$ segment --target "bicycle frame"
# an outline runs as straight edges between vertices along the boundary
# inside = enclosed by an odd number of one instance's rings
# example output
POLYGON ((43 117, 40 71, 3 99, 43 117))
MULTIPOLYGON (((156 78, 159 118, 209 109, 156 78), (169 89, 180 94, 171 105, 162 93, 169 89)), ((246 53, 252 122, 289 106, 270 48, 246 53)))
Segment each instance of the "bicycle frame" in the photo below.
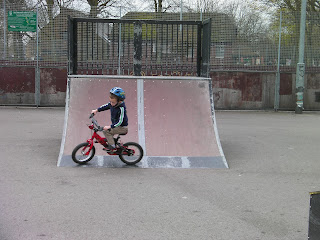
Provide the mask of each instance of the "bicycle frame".
POLYGON ((83 149, 84 151, 85 149, 85 148, 89 147, 89 149, 85 154, 85 155, 89 155, 90 151, 91 151, 94 144, 94 140, 96 140, 98 144, 99 143, 105 147, 107 147, 108 144, 107 143, 106 139, 101 137, 94 129, 94 125, 93 124, 88 127, 92 130, 94 130, 92 135, 91 138, 87 139, 87 141, 89 144, 88 146, 83 149))
POLYGON ((92 160, 96 153, 94 143, 100 143, 104 147, 103 149, 107 154, 112 155, 117 155, 123 163, 129 165, 133 165, 141 161, 143 157, 143 150, 141 146, 137 143, 133 142, 127 142, 123 144, 120 140, 120 135, 126 135, 124 134, 119 134, 116 138, 113 136, 115 143, 115 149, 109 147, 109 143, 105 137, 101 137, 98 132, 103 131, 103 127, 99 126, 98 122, 93 118, 94 114, 92 113, 89 118, 91 119, 92 124, 87 125, 89 129, 93 131, 91 137, 85 142, 78 144, 73 150, 71 155, 74 162, 78 164, 84 164, 92 160), (136 156, 136 152, 138 153, 136 156))
MULTIPOLYGON (((107 147, 108 145, 106 138, 101 137, 97 132, 102 130, 102 129, 98 124, 94 118, 92 121, 92 124, 88 126, 89 128, 89 129, 93 130, 93 134, 92 134, 91 138, 87 139, 88 145, 83 148, 83 154, 87 156, 88 156, 91 151, 93 147, 94 143, 100 143, 102 146, 107 147), (88 150, 86 149, 89 148, 88 150), (96 128, 95 126, 96 124, 96 128)), ((122 146, 123 149, 122 154, 124 155, 128 155, 127 148, 128 147, 122 146)), ((109 155, 118 155, 118 153, 116 152, 108 152, 109 155)), ((116 144, 118 144, 119 137, 119 135, 117 139, 115 139, 116 144)), ((133 150, 132 154, 134 154, 135 151, 133 150)))
MULTIPOLYGON (((93 124, 88 127, 92 130, 93 130, 93 134, 92 134, 91 138, 87 139, 87 141, 89 144, 89 145, 83 148, 83 152, 84 151, 89 147, 90 148, 86 151, 85 155, 89 155, 90 151, 91 151, 94 144, 95 143, 99 143, 103 146, 106 147, 108 146, 108 142, 107 142, 106 138, 101 137, 97 132, 95 129, 93 124)), ((112 153, 109 152, 108 154, 111 155, 119 155, 116 152, 112 153)), ((123 153, 124 154, 128 154, 125 150, 123 153)), ((117 141, 117 139, 114 140, 117 141)), ((133 152, 134 154, 134 149, 133 152)))

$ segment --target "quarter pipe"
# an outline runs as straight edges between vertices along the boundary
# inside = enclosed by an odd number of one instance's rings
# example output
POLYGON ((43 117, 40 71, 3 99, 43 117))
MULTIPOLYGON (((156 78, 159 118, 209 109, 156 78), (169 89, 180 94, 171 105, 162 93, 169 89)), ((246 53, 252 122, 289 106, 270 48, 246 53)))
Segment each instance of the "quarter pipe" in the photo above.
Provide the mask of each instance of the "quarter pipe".
MULTIPOLYGON (((71 75, 68 79, 64 128, 58 162, 58 166, 79 166, 71 160, 72 149, 78 144, 87 140, 90 136, 90 132, 86 125, 89 121, 88 117, 92 110, 108 102, 109 90, 116 86, 123 88, 126 93, 126 103, 129 122, 129 133, 121 138, 123 142, 133 141, 139 143, 146 153, 143 159, 137 166, 143 168, 229 168, 221 146, 216 123, 211 86, 211 80, 207 78, 189 77, 170 77, 104 76, 71 75)), ((97 145, 95 157, 86 165, 80 165, 84 167, 126 167, 117 156, 109 156, 97 145)), ((96 118, 101 126, 108 125, 110 121, 110 111, 105 111, 97 114, 96 118)))

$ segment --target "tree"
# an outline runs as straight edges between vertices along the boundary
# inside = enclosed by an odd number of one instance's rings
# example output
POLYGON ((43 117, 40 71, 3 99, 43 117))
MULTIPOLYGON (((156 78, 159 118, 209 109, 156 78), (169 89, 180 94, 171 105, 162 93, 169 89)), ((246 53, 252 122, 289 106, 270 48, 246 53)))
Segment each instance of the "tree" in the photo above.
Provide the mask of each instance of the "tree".
MULTIPOLYGON (((300 23, 301 0, 259 0, 264 4, 275 9, 275 16, 279 16, 276 18, 274 18, 273 24, 273 28, 276 29, 279 27, 279 20, 280 10, 282 13, 283 18, 282 25, 282 47, 283 51, 282 56, 287 56, 291 59, 293 64, 297 61, 299 39, 300 23)), ((307 0, 306 32, 306 37, 305 60, 307 64, 314 64, 315 61, 318 61, 317 65, 319 65, 319 58, 318 60, 320 46, 318 42, 320 29, 320 0, 307 0)), ((278 37, 276 34, 274 38, 278 37)))
MULTIPOLYGON (((131 11, 136 8, 133 2, 129 0, 121 0, 123 1, 117 0, 87 0, 91 8, 90 7, 90 12, 89 17, 95 17, 99 16, 106 17, 117 17, 119 16, 120 8, 121 7, 124 12, 127 11, 131 11)), ((121 15, 125 15, 123 13, 123 11, 121 15)))
POLYGON ((163 0, 154 0, 154 8, 155 12, 162 12, 162 8, 163 4, 162 6, 163 0))
MULTIPOLYGON (((292 12, 301 10, 301 0, 258 0, 262 3, 268 6, 275 7, 275 8, 284 11, 282 10, 287 10, 292 12)), ((320 11, 320 0, 307 0, 307 12, 309 12, 320 11)))
POLYGON ((224 4, 222 3, 218 0, 201 0, 197 2, 197 9, 198 11, 202 11, 204 13, 208 12, 209 13, 222 11, 224 4))
POLYGON ((168 10, 172 10, 172 9, 177 7, 177 5, 181 6, 180 5, 180 1, 179 4, 175 3, 177 2, 171 1, 155 0, 153 0, 153 8, 154 12, 162 13, 163 12, 167 12, 168 10))
POLYGON ((116 0, 87 0, 91 8, 90 7, 90 12, 89 17, 97 17, 97 14, 101 13, 102 11, 106 11, 106 8, 111 6, 116 3, 116 0))
POLYGON ((237 27, 237 37, 236 42, 238 46, 237 53, 238 62, 240 57, 244 58, 248 58, 248 63, 252 63, 251 57, 256 57, 260 59, 263 57, 265 62, 267 62, 272 58, 273 54, 273 49, 272 45, 270 41, 268 32, 269 26, 268 21, 266 21, 267 15, 263 9, 254 2, 244 1, 241 1, 229 3, 225 8, 224 12, 232 18, 230 19, 234 19, 237 27))

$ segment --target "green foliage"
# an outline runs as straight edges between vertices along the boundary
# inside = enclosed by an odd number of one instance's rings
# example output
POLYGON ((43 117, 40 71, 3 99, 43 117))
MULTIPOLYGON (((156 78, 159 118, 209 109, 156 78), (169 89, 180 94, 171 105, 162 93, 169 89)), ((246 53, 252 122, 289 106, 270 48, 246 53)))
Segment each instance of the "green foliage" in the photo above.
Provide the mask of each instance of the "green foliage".
MULTIPOLYGON (((297 61, 300 31, 301 4, 301 0, 267 0, 268 4, 272 4, 275 9, 274 17, 272 22, 270 26, 270 35, 274 42, 278 42, 279 38, 280 12, 282 12, 282 20, 281 25, 282 29, 281 34, 281 54, 282 58, 286 58, 291 59, 295 62, 297 61)), ((310 65, 313 65, 315 61, 318 61, 320 50, 320 44, 318 40, 320 36, 320 14, 319 7, 320 1, 316 0, 308 0, 307 3, 306 29, 305 50, 305 62, 310 65)))

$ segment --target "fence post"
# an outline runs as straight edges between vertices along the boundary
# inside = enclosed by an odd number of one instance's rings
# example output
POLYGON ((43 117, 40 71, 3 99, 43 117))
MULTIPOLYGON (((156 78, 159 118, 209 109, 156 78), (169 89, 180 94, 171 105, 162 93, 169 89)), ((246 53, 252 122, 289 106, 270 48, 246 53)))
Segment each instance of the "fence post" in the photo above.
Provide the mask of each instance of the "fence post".
POLYGON ((6 0, 3 0, 4 14, 3 20, 4 28, 4 49, 3 56, 3 60, 6 60, 6 47, 7 43, 6 36, 6 28, 7 30, 6 17, 7 13, 6 12, 6 0))
POLYGON ((77 72, 77 23, 74 19, 69 16, 68 17, 68 53, 69 51, 68 58, 68 74, 76 74, 77 72))
POLYGON ((200 77, 201 75, 201 63, 202 59, 201 55, 202 47, 202 43, 201 45, 202 39, 201 37, 202 33, 202 27, 203 25, 201 24, 196 25, 198 26, 197 41, 197 76, 200 77))
POLYGON ((37 7, 36 24, 36 45, 37 43, 36 50, 37 59, 36 61, 35 78, 35 104, 37 108, 40 104, 40 96, 41 98, 40 91, 40 77, 39 60, 39 26, 38 28, 39 24, 38 20, 39 18, 38 9, 38 5, 37 3, 37 7))
POLYGON ((210 56, 211 38, 211 18, 206 20, 201 24, 203 24, 203 28, 202 47, 202 54, 201 67, 201 76, 204 77, 209 77, 210 71, 210 56))
POLYGON ((140 21, 138 21, 134 23, 134 57, 133 61, 134 65, 134 75, 137 76, 141 76, 141 72, 142 68, 141 64, 142 54, 142 25, 140 21))
POLYGON ((68 62, 67 67, 68 65, 68 71, 67 69, 68 74, 70 74, 72 73, 73 63, 73 50, 72 45, 73 39, 72 35, 73 35, 72 25, 73 21, 71 17, 69 15, 68 17, 68 49, 68 62))
POLYGON ((274 110, 277 111, 278 111, 280 102, 280 65, 281 47, 281 42, 282 24, 282 11, 280 11, 280 20, 279 33, 279 37, 278 54, 277 71, 276 75, 275 84, 275 93, 274 106, 274 110))
MULTIPOLYGON (((122 42, 121 36, 122 38, 122 25, 120 21, 119 26, 119 32, 118 47, 119 45, 118 50, 118 69, 117 74, 120 75, 121 75, 121 58, 122 48, 122 44, 121 40, 122 42)), ((122 6, 120 6, 120 18, 120 20, 122 16, 121 15, 122 15, 121 11, 122 6)))
POLYGON ((303 110, 303 106, 304 82, 305 69, 304 56, 305 33, 306 21, 306 1, 308 0, 302 0, 301 7, 301 11, 300 30, 299 51, 299 61, 297 65, 296 76, 296 104, 295 113, 300 114, 301 114, 303 110))

